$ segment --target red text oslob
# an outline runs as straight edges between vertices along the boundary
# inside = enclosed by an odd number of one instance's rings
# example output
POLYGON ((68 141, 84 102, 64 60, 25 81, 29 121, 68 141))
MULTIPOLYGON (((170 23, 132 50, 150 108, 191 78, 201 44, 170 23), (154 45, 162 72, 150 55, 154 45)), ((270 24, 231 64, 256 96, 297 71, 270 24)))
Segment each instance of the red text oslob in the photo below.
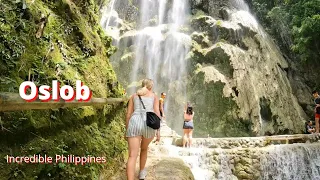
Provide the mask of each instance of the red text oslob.
POLYGON ((57 80, 53 80, 52 83, 52 89, 50 86, 44 85, 40 86, 38 90, 37 86, 34 83, 30 81, 26 81, 24 82, 20 85, 19 90, 20 97, 29 102, 31 102, 37 99, 37 96, 39 96, 39 99, 44 102, 52 100, 56 101, 60 101, 60 97, 66 101, 72 101, 75 99, 79 101, 88 101, 91 99, 92 93, 88 87, 82 84, 83 83, 79 80, 76 81, 76 90, 74 90, 71 86, 67 85, 65 85, 60 88, 60 84, 57 80), (31 93, 27 95, 26 92, 29 87, 31 89, 31 93))

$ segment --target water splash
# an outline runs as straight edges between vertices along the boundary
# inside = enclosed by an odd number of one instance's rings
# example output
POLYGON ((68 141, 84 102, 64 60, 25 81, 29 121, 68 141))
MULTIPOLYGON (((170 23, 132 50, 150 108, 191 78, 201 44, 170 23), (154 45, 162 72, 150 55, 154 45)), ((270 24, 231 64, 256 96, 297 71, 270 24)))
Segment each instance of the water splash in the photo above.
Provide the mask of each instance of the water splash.
POLYGON ((250 9, 247 3, 245 2, 243 1, 245 0, 233 0, 230 2, 231 6, 232 6, 239 10, 245 11, 249 12, 250 10, 250 9))
POLYGON ((297 180, 306 179, 304 180, 311 179, 320 179, 320 153, 318 144, 296 144, 294 145, 278 145, 273 147, 269 149, 267 154, 266 154, 261 157, 262 175, 262 179, 270 179, 277 180, 288 179, 297 180))
POLYGON ((191 171, 194 176, 195 180, 210 180, 215 177, 214 176, 214 172, 210 168, 212 164, 212 162, 210 159, 210 155, 212 154, 212 150, 207 148, 195 148, 197 147, 189 148, 183 148, 174 146, 170 145, 172 146, 167 146, 168 150, 168 155, 173 157, 177 157, 182 159, 190 169, 191 171))
MULTIPOLYGON (((260 175, 260 179, 265 180, 281 180, 285 179, 300 180, 302 179, 307 180, 313 180, 320 179, 320 156, 319 143, 313 144, 299 144, 279 145, 261 148, 249 149, 248 153, 259 152, 260 156, 255 160, 259 162, 261 167, 258 172, 260 175)), ((241 156, 244 150, 243 148, 238 149, 241 153, 237 155, 235 150, 215 148, 200 148, 196 147, 188 149, 189 148, 182 148, 174 146, 167 146, 169 153, 167 155, 181 158, 190 168, 194 176, 195 180, 208 180, 217 179, 221 180, 240 179, 239 174, 235 174, 234 166, 229 159, 241 156), (216 160, 212 154, 216 154, 216 160)), ((254 169, 254 166, 250 167, 254 169)))
POLYGON ((231 5, 237 10, 231 14, 231 21, 237 23, 237 24, 240 23, 245 26, 251 28, 252 31, 258 32, 263 35, 267 33, 261 30, 263 29, 259 24, 255 17, 252 15, 248 6, 247 3, 244 2, 244 0, 232 0, 231 3, 231 5))
POLYGON ((227 154, 223 150, 219 149, 217 151, 219 154, 219 161, 220 159, 219 163, 220 167, 218 173, 218 179, 230 179, 230 178, 233 174, 232 175, 231 166, 230 168, 231 164, 229 162, 229 158, 227 154))

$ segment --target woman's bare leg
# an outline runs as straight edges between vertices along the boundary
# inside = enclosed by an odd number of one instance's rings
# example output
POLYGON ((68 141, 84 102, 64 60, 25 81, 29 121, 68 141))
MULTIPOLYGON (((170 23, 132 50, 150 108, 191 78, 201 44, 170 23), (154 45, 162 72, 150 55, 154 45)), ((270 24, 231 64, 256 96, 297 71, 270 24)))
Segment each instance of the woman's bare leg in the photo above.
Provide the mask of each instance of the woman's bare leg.
POLYGON ((151 138, 142 138, 141 146, 140 155, 140 171, 144 169, 146 164, 147 158, 148 147, 150 143, 153 139, 153 137, 151 138))
POLYGON ((187 139, 188 129, 183 129, 184 134, 183 137, 183 149, 185 147, 187 139))
POLYGON ((189 147, 191 147, 192 143, 192 139, 193 129, 189 129, 188 136, 189 143, 189 147))
POLYGON ((138 156, 140 146, 141 136, 137 136, 135 137, 130 137, 128 138, 129 150, 129 156, 127 164, 127 180, 134 180, 135 170, 136 161, 138 156))

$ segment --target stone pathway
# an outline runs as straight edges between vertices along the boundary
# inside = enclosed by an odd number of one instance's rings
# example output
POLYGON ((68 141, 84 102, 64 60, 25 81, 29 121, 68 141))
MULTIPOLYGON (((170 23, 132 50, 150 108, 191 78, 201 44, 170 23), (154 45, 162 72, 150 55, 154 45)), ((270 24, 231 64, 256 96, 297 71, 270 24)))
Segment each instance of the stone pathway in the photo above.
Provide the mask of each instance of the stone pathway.
MULTIPOLYGON (((169 149, 176 149, 177 147, 173 145, 174 139, 181 138, 179 135, 164 123, 162 123, 161 128, 160 135, 161 133, 161 138, 160 142, 153 142, 149 145, 148 158, 146 166, 148 172, 146 180, 192 180, 194 179, 189 167, 185 163, 183 160, 178 157, 174 157, 169 155, 169 149)), ((110 180, 126 180, 126 176, 125 167, 122 167, 122 170, 113 176, 110 180)), ((138 176, 139 170, 139 156, 138 158, 136 168, 136 176, 138 176)), ((138 178, 135 179, 138 180, 138 178)))

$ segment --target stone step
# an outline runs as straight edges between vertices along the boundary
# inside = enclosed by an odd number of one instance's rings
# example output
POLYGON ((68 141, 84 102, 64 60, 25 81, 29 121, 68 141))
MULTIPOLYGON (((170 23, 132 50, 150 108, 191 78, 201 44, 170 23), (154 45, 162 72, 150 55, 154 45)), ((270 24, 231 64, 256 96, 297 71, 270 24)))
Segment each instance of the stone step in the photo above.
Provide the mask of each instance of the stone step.
MULTIPOLYGON (((192 146, 194 147, 203 148, 207 147, 208 148, 220 148, 224 149, 243 148, 249 148, 264 147, 273 144, 286 144, 299 143, 316 142, 320 140, 320 134, 297 134, 295 135, 282 135, 272 136, 250 137, 245 137, 223 138, 193 138, 192 146)), ((173 139, 173 145, 180 146, 182 146, 182 138, 177 137, 173 139)))

